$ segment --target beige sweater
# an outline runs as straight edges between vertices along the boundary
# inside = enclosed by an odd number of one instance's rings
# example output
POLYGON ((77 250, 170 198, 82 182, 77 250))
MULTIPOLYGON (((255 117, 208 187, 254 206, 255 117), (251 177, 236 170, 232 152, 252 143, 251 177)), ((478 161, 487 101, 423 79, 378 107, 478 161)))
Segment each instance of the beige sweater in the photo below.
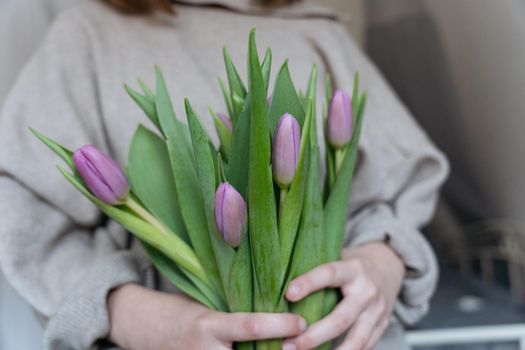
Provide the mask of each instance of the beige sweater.
POLYGON ((126 233, 117 223, 104 221, 99 211, 64 180, 54 167, 59 160, 28 132, 29 125, 71 148, 90 143, 105 149, 122 164, 126 163, 127 147, 138 123, 148 124, 145 117, 123 90, 122 83, 134 85, 137 75, 153 83, 153 66, 158 63, 164 70, 178 116, 183 117, 182 97, 188 97, 211 133, 215 135, 206 106, 224 108, 215 75, 224 73, 221 51, 226 44, 237 66, 245 68, 248 30, 256 26, 259 49, 271 46, 274 54, 274 73, 285 58, 289 58, 292 75, 298 87, 305 87, 311 65, 317 63, 322 77, 325 71, 330 71, 338 88, 351 91, 354 72, 359 70, 369 95, 361 144, 361 161, 356 175, 349 212, 347 241, 350 246, 390 237, 389 243, 402 256, 408 269, 392 324, 381 343, 389 349, 404 349, 400 323, 414 323, 425 313, 436 284, 437 268, 433 252, 418 229, 431 218, 440 186, 447 174, 446 160, 417 125, 378 73, 329 11, 300 4, 274 11, 265 10, 245 0, 186 0, 177 4, 178 16, 125 17, 94 1, 67 11, 58 18, 41 47, 22 73, 2 109, 0 124, 0 262, 6 277, 46 323, 44 349, 88 349, 107 334, 109 325, 105 301, 109 289, 130 281, 171 292, 173 287, 154 272, 137 243, 126 249, 126 233))

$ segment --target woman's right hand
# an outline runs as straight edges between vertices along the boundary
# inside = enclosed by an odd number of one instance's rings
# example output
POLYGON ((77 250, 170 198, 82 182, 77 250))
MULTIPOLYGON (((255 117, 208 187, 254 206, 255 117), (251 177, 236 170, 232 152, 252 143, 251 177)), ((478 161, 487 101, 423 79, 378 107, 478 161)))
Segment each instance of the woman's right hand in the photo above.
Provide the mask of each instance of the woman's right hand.
POLYGON ((110 319, 110 340, 126 350, 165 350, 192 349, 221 350, 232 349, 232 342, 280 338, 289 338, 297 336, 306 330, 306 322, 299 316, 291 314, 249 313, 227 313, 219 312, 209 309, 182 295, 164 293, 152 290, 133 284, 126 284, 110 292, 108 299, 108 307, 110 319))

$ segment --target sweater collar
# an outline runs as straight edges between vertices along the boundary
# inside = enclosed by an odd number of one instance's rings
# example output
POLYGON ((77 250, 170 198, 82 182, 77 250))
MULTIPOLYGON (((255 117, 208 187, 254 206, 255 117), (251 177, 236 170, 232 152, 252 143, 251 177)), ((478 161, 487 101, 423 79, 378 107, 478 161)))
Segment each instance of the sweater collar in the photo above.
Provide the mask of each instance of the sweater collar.
POLYGON ((265 6, 261 4, 261 1, 253 0, 172 0, 173 3, 178 4, 194 6, 213 6, 225 8, 236 12, 248 14, 272 16, 292 18, 298 18, 315 17, 337 19, 338 17, 336 12, 324 6, 314 3, 306 3, 302 1, 296 1, 286 5, 280 6, 265 6))

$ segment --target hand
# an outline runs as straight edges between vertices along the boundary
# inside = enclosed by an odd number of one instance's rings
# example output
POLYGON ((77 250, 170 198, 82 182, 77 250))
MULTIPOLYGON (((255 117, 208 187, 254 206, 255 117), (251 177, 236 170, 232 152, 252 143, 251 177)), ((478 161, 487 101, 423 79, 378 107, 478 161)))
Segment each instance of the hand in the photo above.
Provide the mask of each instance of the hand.
POLYGON ((314 323, 302 335, 286 340, 284 350, 296 350, 312 349, 341 335, 349 330, 345 340, 336 350, 353 350, 372 349, 388 326, 390 316, 399 293, 405 270, 402 262, 395 252, 386 245, 379 242, 374 242, 359 247, 346 249, 342 252, 342 260, 320 266, 293 280, 287 289, 286 298, 293 302, 300 300, 315 291, 330 287, 340 287, 344 298, 327 317, 314 323))
POLYGON ((224 313, 211 310, 181 295, 168 294, 150 290, 134 284, 127 284, 111 292, 108 298, 108 307, 111 323, 109 338, 123 348, 130 350, 165 350, 192 349, 219 350, 232 349, 233 341, 243 341, 293 337, 298 335, 306 329, 306 323, 300 316, 289 314, 240 313, 224 313))

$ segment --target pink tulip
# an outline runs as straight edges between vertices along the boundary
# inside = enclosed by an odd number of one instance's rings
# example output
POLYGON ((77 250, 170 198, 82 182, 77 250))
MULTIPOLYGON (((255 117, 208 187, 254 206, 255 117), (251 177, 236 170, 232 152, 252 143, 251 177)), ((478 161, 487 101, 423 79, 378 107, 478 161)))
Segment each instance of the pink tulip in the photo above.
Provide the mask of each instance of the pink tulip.
POLYGON ((125 202, 128 197, 129 191, 128 181, 122 170, 116 162, 94 146, 86 145, 76 150, 73 155, 73 161, 80 175, 91 192, 98 198, 104 202, 111 205, 121 204, 125 202))
POLYGON ((280 119, 277 125, 274 137, 273 143, 272 166, 274 179, 281 188, 288 188, 292 182, 295 175, 299 157, 300 143, 300 127, 295 117, 287 113, 280 118, 280 119))
POLYGON ((215 218, 217 227, 223 238, 230 246, 237 247, 241 242, 245 229, 247 217, 245 201, 236 189, 228 183, 221 183, 216 192, 215 197, 215 218))
POLYGON ((347 93, 339 90, 334 93, 329 109, 327 119, 327 137, 329 142, 334 148, 339 149, 348 143, 352 137, 353 125, 352 107, 351 100, 347 93))

